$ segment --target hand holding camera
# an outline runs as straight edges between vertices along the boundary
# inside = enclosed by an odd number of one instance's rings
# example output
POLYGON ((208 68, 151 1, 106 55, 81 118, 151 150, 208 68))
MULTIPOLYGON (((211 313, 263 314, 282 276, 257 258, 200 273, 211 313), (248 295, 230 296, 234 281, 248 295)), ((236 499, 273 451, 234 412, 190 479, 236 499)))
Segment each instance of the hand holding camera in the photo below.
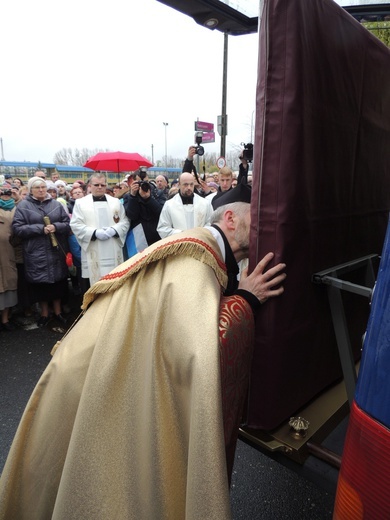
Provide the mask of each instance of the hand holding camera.
POLYGON ((196 146, 193 145, 189 147, 188 152, 187 158, 189 161, 193 161, 194 157, 194 156, 196 153, 196 146))
POLYGON ((239 158, 242 162, 249 163, 253 162, 253 144, 251 143, 241 143, 241 145, 245 147, 244 148, 239 158))
POLYGON ((136 197, 137 193, 143 198, 148 198, 150 197, 150 193, 151 187, 149 182, 144 180, 145 181, 140 180, 142 181, 135 181, 131 186, 130 191, 131 189, 131 195, 136 197))
POLYGON ((149 181, 143 180, 144 181, 139 181, 139 189, 145 193, 150 192, 150 188, 151 189, 149 181))
POLYGON ((139 191, 140 186, 139 185, 139 181, 135 181, 131 184, 130 189, 130 195, 134 197, 136 196, 139 191))
POLYGON ((204 147, 199 145, 202 143, 203 136, 203 132, 196 132, 195 135, 196 146, 194 147, 195 149, 195 154, 202 156, 204 155, 204 147))

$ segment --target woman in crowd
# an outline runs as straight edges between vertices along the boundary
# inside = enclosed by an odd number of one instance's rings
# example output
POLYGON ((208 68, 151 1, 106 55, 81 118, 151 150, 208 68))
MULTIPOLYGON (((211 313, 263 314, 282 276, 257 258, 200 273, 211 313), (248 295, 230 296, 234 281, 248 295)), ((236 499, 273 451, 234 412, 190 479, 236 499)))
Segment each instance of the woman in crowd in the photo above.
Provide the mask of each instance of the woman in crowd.
POLYGON ((13 184, 18 188, 22 187, 23 185, 24 187, 24 184, 22 180, 20 178, 16 177, 14 179, 13 177, 12 184, 13 184))
MULTIPOLYGON (((69 247, 73 257, 73 264, 76 268, 76 274, 75 276, 71 274, 71 280, 73 291, 75 295, 81 295, 84 291, 82 290, 81 265, 81 248, 74 234, 71 231, 68 240, 69 247)), ((68 202, 68 210, 71 218, 74 206, 77 199, 84 197, 84 193, 83 189, 78 182, 77 185, 72 187, 70 194, 70 199, 68 202)))
POLYGON ((15 202, 12 197, 11 188, 2 186, 0 189, 0 299, 1 321, 1 330, 10 331, 14 328, 9 322, 9 309, 17 304, 17 272, 14 249, 10 243, 11 227, 13 218, 15 211, 15 202))
POLYGON ((28 189, 27 186, 24 185, 20 187, 19 190, 18 189, 20 199, 23 200, 27 197, 28 193, 28 189))
POLYGON ((68 206, 68 211, 70 215, 72 214, 74 205, 76 200, 83 197, 84 195, 84 191, 82 187, 79 183, 75 183, 70 191, 70 197, 67 204, 68 206))
POLYGON ((30 286, 31 293, 34 297, 33 302, 40 302, 41 315, 38 321, 38 326, 45 326, 50 319, 49 314, 49 302, 52 302, 54 313, 60 323, 66 324, 66 320, 61 313, 61 300, 67 296, 67 282, 68 268, 66 264, 65 257, 68 250, 69 218, 63 206, 48 194, 45 180, 39 177, 32 177, 28 183, 29 196, 18 204, 13 221, 13 229, 15 236, 21 238, 22 244, 26 279, 30 286))
MULTIPOLYGON (((23 312, 25 316, 32 316, 31 302, 30 289, 29 285, 26 281, 23 256, 22 244, 22 240, 11 231, 11 235, 10 242, 14 249, 17 272, 17 293, 18 305, 23 312)), ((18 191, 18 197, 12 196, 15 201, 15 205, 19 204, 23 200, 27 197, 28 193, 27 185, 22 185, 18 191)))

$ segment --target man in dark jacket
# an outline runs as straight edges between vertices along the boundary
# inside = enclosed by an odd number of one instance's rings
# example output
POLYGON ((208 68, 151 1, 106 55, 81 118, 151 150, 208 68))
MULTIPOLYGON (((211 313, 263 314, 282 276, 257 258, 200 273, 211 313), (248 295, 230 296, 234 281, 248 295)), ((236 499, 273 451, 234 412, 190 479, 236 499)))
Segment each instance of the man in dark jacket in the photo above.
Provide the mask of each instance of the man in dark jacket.
POLYGON ((157 227, 160 215, 163 205, 151 195, 153 187, 149 181, 145 179, 141 180, 140 175, 133 175, 133 181, 130 185, 129 193, 124 202, 125 211, 127 216, 131 222, 130 228, 137 237, 143 236, 145 243, 145 247, 152 244, 161 238, 157 231, 157 227))
POLYGON ((186 158, 182 168, 182 173, 186 172, 189 173, 197 173, 197 171, 196 167, 194 163, 194 155, 196 155, 196 147, 194 146, 190 146, 188 150, 187 158, 186 158))
POLYGON ((196 147, 192 145, 188 148, 188 153, 182 168, 182 173, 192 173, 197 181, 197 185, 195 188, 195 193, 203 197, 207 196, 211 193, 211 189, 203 179, 198 175, 196 167, 194 163, 194 157, 196 154, 196 147))
POLYGON ((157 199, 160 204, 163 205, 168 198, 169 190, 169 183, 168 178, 164 175, 158 175, 155 180, 157 189, 157 199))

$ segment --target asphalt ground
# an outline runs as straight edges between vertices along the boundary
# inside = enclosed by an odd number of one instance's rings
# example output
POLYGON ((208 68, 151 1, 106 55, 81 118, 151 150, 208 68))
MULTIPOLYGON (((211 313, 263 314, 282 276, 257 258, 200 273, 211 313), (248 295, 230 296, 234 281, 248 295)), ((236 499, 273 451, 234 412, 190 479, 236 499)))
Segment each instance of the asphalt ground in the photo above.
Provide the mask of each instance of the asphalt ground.
MULTIPOLYGON (((239 441, 237 449, 231 489, 231 501, 234 520, 270 520, 326 520, 332 518, 334 495, 333 485, 328 490, 314 483, 243 442, 239 441)), ((64 334, 64 328, 53 320, 43 330, 36 327, 36 315, 30 318, 14 315, 12 319, 17 328, 11 332, 0 331, 0 471, 2 471, 12 440, 27 401, 35 385, 51 358, 50 350, 64 334)), ((73 322, 79 311, 80 299, 75 298, 69 318, 69 323, 73 322)))

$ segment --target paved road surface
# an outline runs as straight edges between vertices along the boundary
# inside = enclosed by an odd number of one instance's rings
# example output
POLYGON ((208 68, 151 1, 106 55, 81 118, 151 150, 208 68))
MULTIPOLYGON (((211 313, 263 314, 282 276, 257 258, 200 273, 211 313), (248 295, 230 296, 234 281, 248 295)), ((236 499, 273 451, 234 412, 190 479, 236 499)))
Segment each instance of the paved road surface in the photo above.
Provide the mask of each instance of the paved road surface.
MULTIPOLYGON (((253 448, 239 441, 232 483, 231 497, 234 520, 324 520, 331 519, 334 496, 332 491, 327 492, 253 448)), ((51 347, 63 336, 63 331, 54 321, 45 329, 36 329, 34 321, 15 317, 19 322, 19 328, 12 332, 0 332, 0 472, 4 465, 11 442, 26 403, 40 375, 51 358, 50 353, 51 347)), ((71 319, 77 315, 73 312, 71 319)))

